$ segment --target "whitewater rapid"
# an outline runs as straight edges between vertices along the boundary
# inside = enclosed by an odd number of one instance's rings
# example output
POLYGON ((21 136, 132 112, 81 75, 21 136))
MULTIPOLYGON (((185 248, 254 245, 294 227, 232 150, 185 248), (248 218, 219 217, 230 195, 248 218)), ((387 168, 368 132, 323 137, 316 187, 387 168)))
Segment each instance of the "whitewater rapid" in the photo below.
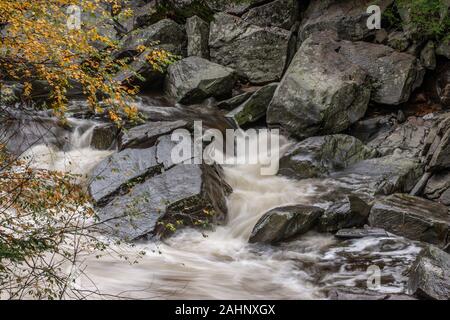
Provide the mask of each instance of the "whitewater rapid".
MULTIPOLYGON (((82 271, 74 283, 79 288, 103 294, 107 298, 115 297, 141 299, 325 299, 324 289, 338 285, 349 286, 361 286, 367 276, 365 268, 353 267, 378 261, 385 266, 384 272, 389 280, 389 284, 382 288, 382 292, 403 292, 404 270, 419 252, 418 248, 400 240, 386 250, 386 246, 391 240, 382 238, 347 241, 345 246, 339 245, 332 235, 309 234, 296 241, 278 246, 252 245, 247 242, 254 226, 261 216, 272 208, 289 204, 324 205, 316 202, 319 194, 328 187, 318 181, 312 180, 296 181, 278 176, 261 176, 259 165, 224 166, 225 179, 234 190, 228 199, 228 223, 211 231, 185 229, 163 242, 114 245, 112 253, 99 259, 92 255, 82 257, 82 271), (133 263, 140 251, 146 254, 133 263), (127 262, 121 256, 129 257, 127 262)), ((25 157, 31 159, 35 167, 86 175, 101 161, 113 152, 96 150, 89 147, 93 129, 83 120, 71 120, 82 129, 76 129, 70 139, 72 147, 65 151, 42 145, 35 146, 26 152, 25 157)), ((282 148, 288 144, 288 140, 282 139, 282 148)), ((102 297, 94 293, 93 298, 102 297)))

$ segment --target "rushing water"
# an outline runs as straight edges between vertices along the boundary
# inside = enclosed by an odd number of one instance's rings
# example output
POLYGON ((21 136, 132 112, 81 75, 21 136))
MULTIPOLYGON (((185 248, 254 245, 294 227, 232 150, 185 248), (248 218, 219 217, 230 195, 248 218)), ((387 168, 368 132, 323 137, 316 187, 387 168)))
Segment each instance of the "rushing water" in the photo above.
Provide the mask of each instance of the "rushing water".
MULTIPOLYGON (((278 246, 250 245, 248 239, 254 225, 264 213, 275 207, 290 204, 325 205, 317 202, 322 191, 328 188, 319 180, 294 181, 278 176, 261 176, 259 166, 236 165, 225 167, 225 178, 234 191, 228 199, 229 219, 227 225, 218 227, 213 231, 184 230, 162 243, 140 243, 135 246, 122 245, 114 250, 133 259, 141 250, 147 254, 135 265, 113 254, 99 259, 89 255, 83 263, 85 272, 77 280, 76 285, 80 288, 94 290, 110 296, 146 299, 324 299, 324 289, 336 286, 366 286, 367 268, 373 264, 382 266, 382 292, 403 292, 405 278, 404 272, 419 251, 418 247, 400 238, 365 239, 340 242, 330 235, 309 234, 293 242, 278 246)), ((38 145, 27 151, 24 157, 31 159, 36 167, 86 174, 112 152, 94 150, 89 146, 94 122, 71 119, 76 128, 70 136, 70 147, 62 151, 52 146, 38 145)))

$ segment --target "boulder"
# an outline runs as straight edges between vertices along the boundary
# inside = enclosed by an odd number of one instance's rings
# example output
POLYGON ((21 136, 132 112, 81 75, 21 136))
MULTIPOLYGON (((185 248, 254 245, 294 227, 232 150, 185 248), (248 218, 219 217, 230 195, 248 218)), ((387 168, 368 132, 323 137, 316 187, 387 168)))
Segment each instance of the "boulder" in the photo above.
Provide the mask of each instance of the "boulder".
POLYGON ((372 84, 372 93, 371 100, 377 103, 391 105, 398 105, 408 101, 412 91, 421 85, 423 81, 425 70, 417 59, 410 54, 398 52, 391 48, 383 45, 364 42, 357 42, 341 41, 338 49, 340 54, 342 55, 352 63, 359 66, 368 74, 372 84))
POLYGON ((410 192, 422 176, 424 172, 423 164, 416 159, 393 155, 379 158, 364 160, 352 165, 341 171, 332 174, 331 177, 339 182, 345 188, 359 194, 367 195, 371 197, 375 195, 388 195, 397 192, 410 192))
POLYGON ((429 245, 419 256, 409 272, 410 276, 408 286, 409 291, 420 298, 439 300, 450 300, 450 256, 447 252, 442 251, 437 248, 429 245))
POLYGON ((265 28, 250 24, 239 18, 225 13, 219 13, 214 16, 214 20, 211 24, 209 41, 210 45, 210 55, 213 62, 235 69, 239 75, 247 79, 254 84, 263 84, 280 80, 287 62, 287 55, 290 43, 291 36, 291 32, 277 27, 267 27, 265 28))
POLYGON ((186 20, 186 30, 188 42, 187 49, 187 56, 197 56, 202 58, 209 59, 209 24, 197 16, 194 16, 186 20))
POLYGON ((98 215, 102 224, 102 228, 110 234, 126 240, 135 240, 143 238, 163 237, 167 236, 177 228, 184 226, 204 225, 209 223, 223 221, 226 215, 226 196, 231 192, 230 188, 221 177, 221 172, 218 168, 198 165, 178 165, 159 175, 154 176, 141 183, 136 185, 126 194, 115 198, 105 206, 98 210, 98 215))
POLYGON ((203 101, 205 99, 211 97, 221 98, 231 96, 232 90, 236 81, 236 75, 233 69, 225 67, 202 58, 192 56, 179 61, 173 64, 169 68, 165 83, 165 91, 168 96, 183 104, 191 104, 203 101))
POLYGON ((436 90, 439 98, 441 102, 444 106, 450 106, 450 62, 448 62, 442 68, 436 82, 436 90))
POLYGON ((443 248, 449 243, 448 235, 450 231, 450 217, 447 206, 442 205, 425 199, 403 194, 395 194, 386 198, 375 201, 369 217, 370 226, 383 228, 397 235, 405 237, 412 240, 416 240, 430 243, 443 248))
POLYGON ((290 147, 286 153, 281 159, 279 173, 286 176, 301 179, 328 176, 331 172, 341 170, 360 161, 374 157, 376 154, 373 150, 367 147, 359 140, 351 136, 338 134, 334 135, 308 138, 290 147))
POLYGON ((424 192, 424 196, 428 199, 436 201, 441 203, 447 206, 450 206, 450 171, 446 171, 438 172, 433 175, 428 182, 425 188, 424 192))
MULTIPOLYGON (((374 35, 377 30, 370 30, 367 26, 367 20, 371 14, 367 14, 367 8, 375 3, 370 0, 327 0, 323 1, 311 1, 307 11, 305 12, 300 30, 300 37, 302 41, 306 40, 311 34, 322 31, 331 30, 335 31, 338 35, 340 39, 353 40, 361 40, 366 38, 371 35, 374 35)), ((382 0, 377 3, 383 11, 394 1, 392 0, 382 0)))
POLYGON ((227 117, 235 120, 238 125, 242 126, 251 123, 255 122, 266 116, 268 106, 272 99, 275 91, 278 86, 278 83, 273 83, 263 87, 254 93, 248 100, 244 102, 238 107, 226 115, 227 117))
POLYGON ((267 122, 271 125, 279 125, 292 134, 301 139, 320 134, 331 134, 341 132, 363 117, 366 112, 370 96, 370 89, 367 82, 367 74, 363 69, 348 61, 339 51, 340 46, 339 42, 332 39, 333 35, 329 33, 320 33, 312 36, 304 42, 293 59, 280 84, 268 109, 267 122))
POLYGON ((124 132, 122 138, 121 137, 120 149, 123 150, 127 148, 137 148, 139 149, 154 146, 158 138, 164 135, 168 134, 177 129, 187 128, 188 124, 187 122, 182 120, 176 121, 170 121, 150 122, 140 126, 134 127, 124 132))
POLYGON ((285 29, 290 30, 293 25, 297 21, 299 13, 299 4, 297 0, 274 0, 274 1, 252 8, 242 16, 243 20, 249 23, 263 27, 279 27, 285 29))
POLYGON ((323 209, 316 207, 297 205, 277 208, 268 212, 258 221, 253 230, 249 241, 252 243, 274 243, 289 239, 290 238, 301 235, 311 230, 315 225, 318 219, 323 212, 323 209))
MULTIPOLYGON (((324 213, 320 218, 318 224, 318 229, 323 232, 336 232, 341 229, 354 228, 361 228, 367 223, 371 208, 365 201, 354 195, 349 195, 343 200, 333 203, 330 207, 326 209, 324 213)), ((343 237, 343 231, 340 232, 340 237, 343 237)))
POLYGON ((361 140, 362 142, 367 143, 377 139, 378 137, 388 135, 395 129, 398 122, 396 117, 393 113, 389 115, 382 115, 366 118, 355 123, 349 130, 349 134, 361 140))
POLYGON ((129 55, 134 53, 137 51, 137 47, 141 45, 164 49, 176 55, 185 55, 186 47, 186 32, 184 27, 169 19, 163 19, 154 24, 144 28, 135 30, 126 35, 120 42, 120 50, 115 54, 118 56, 129 55))
POLYGON ((395 31, 389 34, 387 44, 392 48, 396 50, 401 52, 405 51, 409 48, 410 44, 410 40, 408 36, 405 32, 399 31, 395 31))

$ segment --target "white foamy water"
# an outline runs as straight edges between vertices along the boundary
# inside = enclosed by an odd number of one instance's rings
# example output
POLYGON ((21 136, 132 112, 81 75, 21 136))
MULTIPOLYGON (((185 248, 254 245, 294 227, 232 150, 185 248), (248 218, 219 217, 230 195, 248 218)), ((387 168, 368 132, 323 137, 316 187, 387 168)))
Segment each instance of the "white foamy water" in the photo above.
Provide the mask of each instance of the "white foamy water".
MULTIPOLYGON (((173 237, 161 243, 140 243, 134 246, 124 245, 112 247, 116 252, 97 260, 93 255, 83 258, 83 275, 76 280, 76 287, 103 294, 105 298, 115 297, 145 299, 321 299, 326 297, 322 290, 337 285, 350 286, 359 285, 366 279, 367 255, 373 253, 373 263, 392 264, 386 271, 386 277, 390 282, 384 287, 383 292, 402 292, 404 282, 402 277, 405 267, 417 253, 416 247, 406 244, 402 247, 381 248, 380 239, 365 239, 348 242, 344 247, 337 245, 337 241, 330 235, 308 234, 297 241, 277 246, 250 245, 248 240, 254 226, 261 216, 272 208, 292 204, 324 205, 316 203, 318 195, 327 187, 315 180, 294 181, 278 176, 262 176, 260 166, 237 165, 224 168, 226 181, 232 186, 233 192, 228 199, 228 224, 217 227, 214 231, 182 230, 173 237), (119 254, 129 257, 133 261, 139 251, 146 255, 135 264, 120 258, 119 254), (384 250, 382 254, 377 255, 375 250, 384 250)), ((36 167, 86 174, 99 162, 111 153, 89 148, 90 130, 74 130, 72 148, 66 152, 36 146, 27 152, 36 167)), ((282 139, 282 146, 287 147, 287 141, 282 139)))

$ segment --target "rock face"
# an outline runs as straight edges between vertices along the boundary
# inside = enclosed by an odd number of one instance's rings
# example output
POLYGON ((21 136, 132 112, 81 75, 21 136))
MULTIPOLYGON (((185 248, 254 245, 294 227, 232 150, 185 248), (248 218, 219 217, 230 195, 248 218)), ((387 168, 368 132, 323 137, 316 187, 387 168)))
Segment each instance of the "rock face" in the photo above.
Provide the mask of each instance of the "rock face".
POLYGON ((272 27, 264 28, 250 24, 239 18, 225 13, 219 13, 214 16, 214 20, 211 24, 209 41, 211 60, 219 64, 233 68, 242 76, 249 79, 249 81, 255 84, 264 84, 270 82, 279 81, 285 68, 291 35, 291 32, 280 28, 272 27))
POLYGON ((312 137, 304 140, 292 146, 280 160, 280 168, 279 173, 286 176, 301 179, 326 176, 331 172, 341 170, 360 161, 374 157, 376 154, 373 150, 367 147, 359 140, 353 137, 345 135, 329 135, 331 136, 312 137))
POLYGON ((319 219, 318 227, 321 232, 336 232, 341 229, 350 228, 361 228, 367 223, 371 208, 367 203, 358 197, 353 195, 349 195, 342 201, 337 202, 330 206, 319 219))
POLYGON ((421 298, 440 300, 450 300, 450 255, 432 246, 428 246, 417 259, 410 271, 410 275, 408 288, 411 293, 421 298))
POLYGON ((120 130, 118 129, 117 125, 113 124, 106 124, 104 125, 98 125, 93 129, 93 133, 91 143, 91 147, 100 150, 109 150, 115 148, 119 139, 120 134, 120 130))
POLYGON ((186 23, 186 30, 188 42, 187 51, 187 56, 197 56, 202 58, 209 59, 209 24, 197 16, 195 16, 188 19, 186 23))
POLYGON ((121 139, 120 148, 122 150, 128 148, 147 148, 155 145, 158 138, 171 132, 177 129, 184 128, 188 125, 186 121, 181 120, 171 122, 173 121, 150 122, 140 126, 134 127, 124 132, 121 139))
POLYGON ((312 36, 304 42, 296 54, 279 86, 269 107, 267 117, 268 123, 272 125, 280 125, 290 133, 301 139, 320 134, 329 134, 341 132, 363 117, 366 111, 370 97, 370 89, 366 82, 367 78, 366 72, 354 64, 338 52, 340 47, 339 42, 331 39, 333 35, 329 33, 320 33, 312 36))
POLYGON ((411 239, 430 243, 443 248, 449 243, 448 235, 450 231, 450 216, 447 207, 424 199, 403 194, 395 194, 384 199, 376 201, 371 211, 369 218, 369 222, 371 226, 383 228, 392 233, 411 239))
POLYGON ((226 214, 225 198, 230 191, 229 187, 221 180, 219 171, 211 167, 192 165, 178 165, 167 171, 133 187, 127 194, 117 197, 103 207, 98 209, 99 220, 104 222, 104 227, 111 234, 127 240, 134 240, 146 237, 165 236, 175 227, 182 227, 176 221, 182 221, 183 225, 192 225, 196 223, 206 223, 223 220, 226 214))
POLYGON ((397 105, 409 100, 410 95, 413 90, 422 84, 425 70, 414 56, 404 53, 398 52, 387 46, 362 42, 356 42, 342 41, 339 53, 346 57, 348 60, 357 65, 367 72, 372 83, 373 90, 371 99, 376 103, 392 105, 397 105))
POLYGON ((278 86, 278 83, 273 83, 263 87, 257 91, 246 101, 234 110, 227 114, 227 117, 234 119, 238 125, 242 126, 243 125, 255 122, 266 116, 268 106, 273 97, 275 91, 278 86))
POLYGON ((276 0, 265 4, 251 9, 241 17, 242 19, 249 23, 257 25, 263 27, 278 27, 283 28, 289 30, 293 26, 296 21, 298 17, 299 12, 299 8, 298 1, 294 0, 276 0))
MULTIPOLYGON (((367 20, 371 14, 366 13, 368 7, 373 4, 373 1, 367 0, 326 0, 324 1, 311 1, 303 19, 300 31, 301 40, 306 40, 311 34, 326 30, 332 30, 336 32, 341 39, 352 40, 361 40, 372 34, 377 30, 370 30, 367 27, 367 20)), ((377 3, 384 11, 394 0, 382 0, 377 3)))
POLYGON ((169 19, 164 19, 143 29, 138 29, 133 31, 124 37, 121 41, 121 49, 118 55, 121 55, 136 51, 136 48, 140 45, 144 45, 148 46, 152 44, 157 43, 156 47, 167 50, 176 55, 185 55, 186 47, 186 33, 184 27, 169 19))
POLYGON ((169 67, 165 85, 165 91, 168 96, 183 104, 190 104, 200 102, 209 97, 216 97, 218 98, 230 96, 236 80, 236 75, 233 69, 227 68, 199 57, 192 56, 184 59, 173 64, 169 67))
POLYGON ((259 221, 254 228, 250 238, 250 243, 274 243, 289 239, 290 237, 301 235, 307 232, 316 224, 317 220, 324 211, 320 208, 300 205, 298 206, 290 206, 273 209, 264 215, 259 221))
POLYGON ((446 66, 442 68, 443 70, 440 74, 437 80, 436 89, 438 95, 441 102, 444 106, 450 106, 450 62, 445 65, 446 66))

